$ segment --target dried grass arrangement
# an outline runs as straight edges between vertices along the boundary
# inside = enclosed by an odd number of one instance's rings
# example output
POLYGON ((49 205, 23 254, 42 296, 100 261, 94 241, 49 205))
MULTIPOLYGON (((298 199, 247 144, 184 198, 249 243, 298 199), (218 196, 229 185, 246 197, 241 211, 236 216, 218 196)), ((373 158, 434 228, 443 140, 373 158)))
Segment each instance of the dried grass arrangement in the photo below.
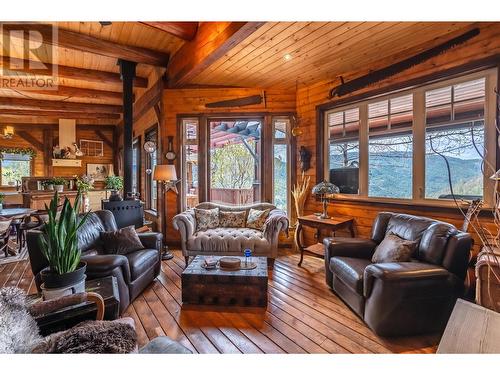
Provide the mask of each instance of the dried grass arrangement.
POLYGON ((297 182, 292 189, 292 195, 294 199, 295 204, 295 208, 297 217, 302 216, 304 212, 304 208, 306 199, 310 184, 310 176, 305 176, 303 171, 301 177, 301 182, 297 182))

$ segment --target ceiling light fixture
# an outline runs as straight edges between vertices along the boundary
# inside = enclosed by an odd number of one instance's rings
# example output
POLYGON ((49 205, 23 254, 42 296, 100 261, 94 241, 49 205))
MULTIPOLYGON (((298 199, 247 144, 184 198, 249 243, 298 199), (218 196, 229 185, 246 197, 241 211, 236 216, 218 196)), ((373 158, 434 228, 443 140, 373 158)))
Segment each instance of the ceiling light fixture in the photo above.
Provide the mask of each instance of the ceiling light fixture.
POLYGON ((12 126, 5 126, 3 134, 3 138, 6 139, 12 139, 12 138, 14 134, 14 127, 12 126))
POLYGON ((292 55, 288 53, 284 55, 283 58, 285 61, 290 61, 292 59, 292 55))

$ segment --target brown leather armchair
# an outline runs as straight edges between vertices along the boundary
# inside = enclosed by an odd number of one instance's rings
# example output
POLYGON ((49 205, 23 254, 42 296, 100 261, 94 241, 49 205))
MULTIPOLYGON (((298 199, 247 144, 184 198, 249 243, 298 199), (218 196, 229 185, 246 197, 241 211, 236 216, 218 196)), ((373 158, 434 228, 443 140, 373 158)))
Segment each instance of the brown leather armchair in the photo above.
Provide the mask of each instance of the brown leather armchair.
POLYGON ((395 336, 421 334, 440 331, 444 328, 457 298, 463 293, 464 283, 472 241, 470 235, 459 231, 452 225, 427 218, 387 212, 378 213, 374 222, 370 239, 346 238, 335 237, 325 239, 325 265, 326 281, 336 294, 358 314, 374 332, 382 336, 395 336), (416 252, 410 262, 372 263, 371 259, 377 246, 389 231, 407 240, 418 241, 416 252))
MULTIPOLYGON (((90 213, 86 221, 78 233, 79 248, 82 252, 82 261, 87 262, 86 275, 89 280, 111 276, 115 276, 117 280, 120 300, 120 314, 124 311, 128 306, 159 274, 161 266, 161 254, 162 234, 150 232, 138 234, 144 248, 126 255, 104 254, 100 237, 100 232, 105 231, 118 230, 113 214, 105 209, 90 213)), ((40 271, 49 265, 41 252, 38 243, 38 238, 42 233, 37 230, 29 230, 26 235, 31 266, 35 279, 36 286, 39 291, 41 282, 40 271)))

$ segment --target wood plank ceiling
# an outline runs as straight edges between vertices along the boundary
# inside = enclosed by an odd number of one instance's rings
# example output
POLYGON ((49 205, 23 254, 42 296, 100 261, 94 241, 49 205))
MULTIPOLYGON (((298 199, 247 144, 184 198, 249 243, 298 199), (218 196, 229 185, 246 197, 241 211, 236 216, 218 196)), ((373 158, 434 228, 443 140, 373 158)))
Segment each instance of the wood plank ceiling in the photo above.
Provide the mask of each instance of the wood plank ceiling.
MULTIPOLYGON (((353 75, 382 67, 436 45, 477 25, 477 23, 443 22, 283 22, 247 23, 242 22, 192 23, 186 24, 171 22, 117 22, 104 26, 97 22, 56 22, 56 26, 64 33, 73 35, 74 45, 67 43, 67 37, 60 35, 58 46, 42 45, 41 61, 49 62, 49 50, 54 47, 59 67, 58 90, 50 92, 0 88, 0 98, 17 98, 64 102, 115 105, 121 105, 121 85, 115 47, 134 53, 138 48, 146 49, 143 61, 153 56, 161 59, 170 57, 169 67, 138 63, 135 96, 141 96, 148 84, 148 77, 160 77, 166 70, 170 88, 233 86, 237 87, 280 88, 292 91, 299 85, 310 85, 323 80, 337 80, 341 76, 348 79, 353 75), (108 51, 102 47, 110 42, 108 51)), ((47 117, 35 104, 32 109, 40 110, 32 114, 14 106, 5 99, 0 105, 0 123, 15 122, 54 122, 54 118, 47 117)), ((9 54, 0 59, 1 66, 23 57, 22 40, 16 40, 9 54)), ((120 122, 115 112, 101 118, 97 114, 94 122, 86 109, 85 122, 116 124, 120 122)))
MULTIPOLYGON (((39 90, 8 89, 1 85, 0 90, 0 98, 18 98, 60 102, 105 104, 112 105, 121 105, 122 89, 116 57, 105 56, 106 52, 98 53, 92 52, 60 45, 56 46, 45 44, 38 50, 40 60, 45 63, 54 63, 59 65, 59 74, 57 79, 58 89, 49 92, 43 89, 39 90), (49 59, 51 49, 56 57, 55 62, 49 59)), ((183 38, 149 25, 136 22, 114 22, 110 25, 104 26, 97 22, 57 22, 53 24, 61 30, 79 33, 83 38, 89 36, 104 42, 111 42, 127 47, 140 48, 170 57, 186 42, 183 38)), ((54 113, 54 117, 40 116, 38 112, 33 112, 33 116, 22 113, 18 114, 11 106, 6 106, 5 99, 0 105, 0 123, 17 122, 53 123, 61 113, 54 113)), ((156 70, 161 75, 167 68, 139 63, 137 67, 137 76, 135 92, 136 96, 140 96, 146 89, 148 85, 148 79, 156 70)), ((12 39, 8 56, 2 56, 1 66, 5 66, 12 61, 23 58, 23 41, 19 39, 12 39)), ((95 123, 116 124, 120 119, 113 116, 101 116, 96 113, 94 122, 91 115, 82 116, 82 123, 95 123)), ((38 102, 32 101, 35 109, 38 102)))
POLYGON ((443 38, 447 39, 466 29, 473 27, 472 23, 446 22, 268 22, 192 80, 190 84, 207 85, 229 85, 245 87, 281 88, 294 89, 296 85, 309 85, 325 79, 332 79, 351 72, 373 69, 379 65, 384 66, 400 59, 417 53, 438 44, 443 38))

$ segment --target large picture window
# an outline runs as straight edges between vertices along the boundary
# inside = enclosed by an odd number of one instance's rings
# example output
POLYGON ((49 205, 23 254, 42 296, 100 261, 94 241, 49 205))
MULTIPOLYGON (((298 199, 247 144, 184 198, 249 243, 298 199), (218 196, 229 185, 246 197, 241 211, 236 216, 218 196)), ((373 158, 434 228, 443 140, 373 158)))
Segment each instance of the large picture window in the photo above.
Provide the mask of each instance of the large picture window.
POLYGON ((212 117, 201 116, 197 117, 180 117, 178 121, 178 132, 181 142, 180 148, 181 198, 182 209, 194 208, 199 202, 210 201, 230 205, 243 205, 262 201, 271 202, 286 212, 290 212, 290 176, 291 156, 290 143, 291 116, 286 114, 266 115, 245 115, 235 116, 219 114, 212 117))
POLYGON ((487 203, 491 198, 492 184, 488 177, 494 173, 497 152, 494 141, 486 145, 486 140, 495 138, 495 87, 497 80, 497 69, 491 69, 465 76, 423 86, 410 90, 369 99, 340 107, 326 110, 323 115, 325 140, 322 146, 323 163, 320 167, 325 178, 338 186, 340 193, 372 198, 393 199, 447 201, 455 197, 468 200, 483 198, 487 203), (452 185, 450 190, 447 163, 450 171, 452 185), (483 163, 483 155, 487 162, 483 163))
POLYGON ((21 183, 21 177, 29 177, 31 174, 31 158, 29 155, 15 154, 2 153, 0 159, 1 185, 8 185, 12 186, 21 183))
POLYGON ((229 204, 241 205, 261 201, 261 173, 260 169, 261 151, 261 139, 262 121, 258 119, 243 119, 241 120, 213 120, 209 122, 209 140, 210 174, 209 195, 211 201, 229 204))

